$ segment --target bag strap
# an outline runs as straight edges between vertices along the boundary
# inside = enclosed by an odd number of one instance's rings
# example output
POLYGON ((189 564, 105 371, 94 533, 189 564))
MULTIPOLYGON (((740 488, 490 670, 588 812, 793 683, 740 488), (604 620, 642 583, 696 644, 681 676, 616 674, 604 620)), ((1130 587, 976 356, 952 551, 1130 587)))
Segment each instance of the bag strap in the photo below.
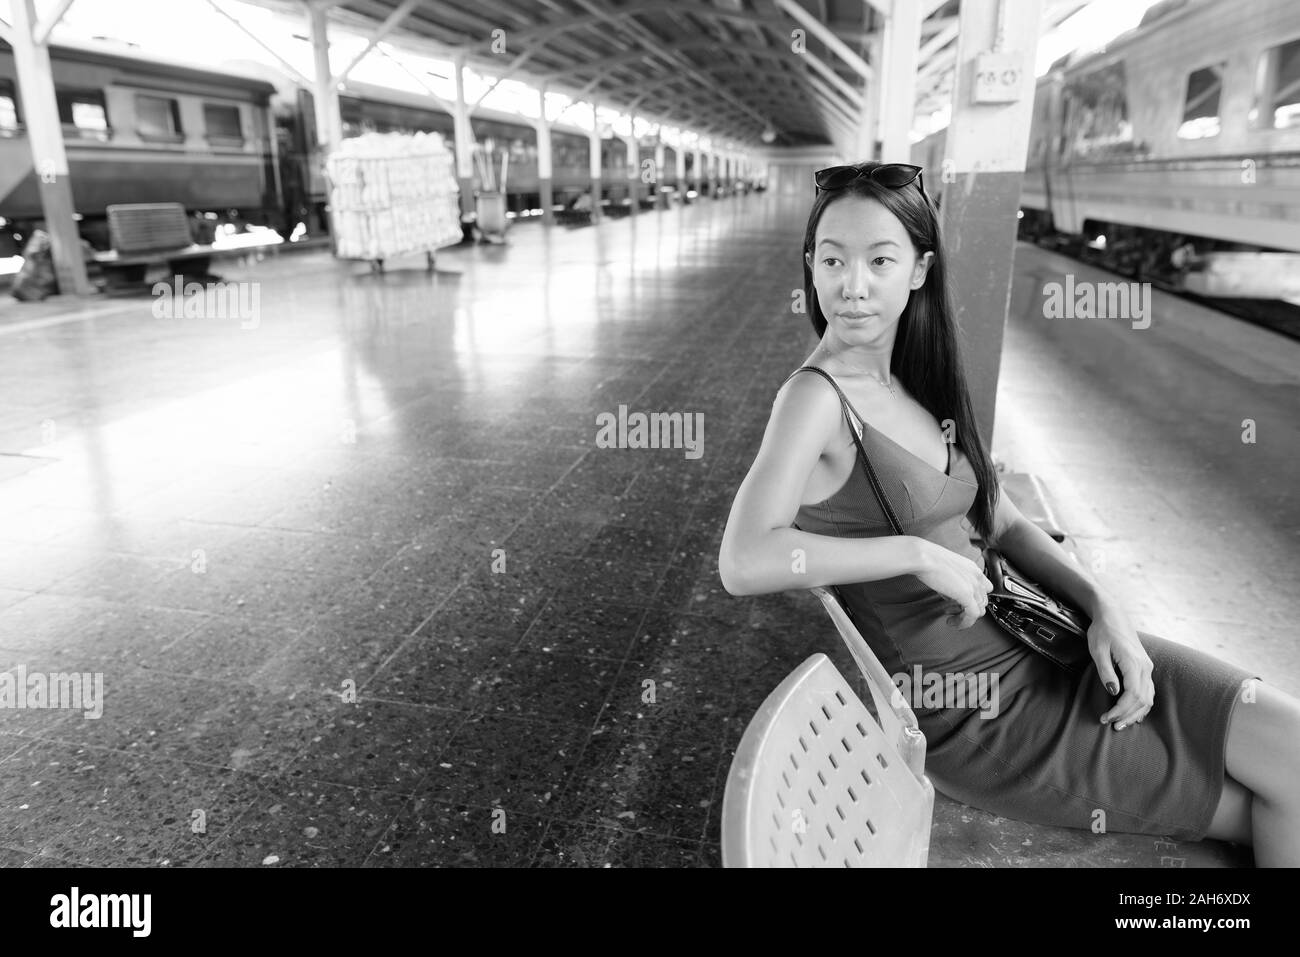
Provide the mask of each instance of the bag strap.
POLYGON ((830 374, 819 368, 812 366, 804 366, 794 371, 787 380, 800 372, 811 371, 823 377, 835 391, 840 400, 844 415, 850 427, 849 431, 857 450, 860 461, 875 495, 895 534, 900 535, 905 534, 890 501, 887 496, 861 441, 858 431, 853 422, 854 414, 850 403, 838 384, 830 374))

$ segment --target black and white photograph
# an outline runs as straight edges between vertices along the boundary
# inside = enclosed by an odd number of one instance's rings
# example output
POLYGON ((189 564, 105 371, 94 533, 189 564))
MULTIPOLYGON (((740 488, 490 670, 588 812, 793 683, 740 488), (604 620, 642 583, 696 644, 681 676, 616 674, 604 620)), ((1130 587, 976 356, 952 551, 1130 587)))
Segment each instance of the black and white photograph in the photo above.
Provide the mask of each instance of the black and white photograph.
MULTIPOLYGON (((1300 12, 1294 0, 0 0, 0 880, 51 888, 25 923, 143 938, 176 909, 127 890, 208 873, 218 887, 291 888, 310 871, 368 870, 385 886, 406 870, 848 868, 999 872, 991 883, 932 874, 902 888, 971 887, 993 906, 1017 871, 1067 870, 1100 883, 1088 920, 1118 937, 1130 926, 1236 934, 1253 926, 1244 872, 1300 866, 1300 12)), ((1017 907, 1050 906, 1050 886, 1029 880, 1017 907)))

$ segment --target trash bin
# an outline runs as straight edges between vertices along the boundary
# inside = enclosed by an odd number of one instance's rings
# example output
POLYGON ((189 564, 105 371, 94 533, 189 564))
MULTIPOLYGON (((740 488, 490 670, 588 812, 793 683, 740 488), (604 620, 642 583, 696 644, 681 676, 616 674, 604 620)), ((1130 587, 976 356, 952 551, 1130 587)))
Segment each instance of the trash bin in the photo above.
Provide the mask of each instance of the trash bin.
POLYGON ((506 212, 506 195, 499 192, 480 192, 477 196, 477 225, 482 234, 486 237, 504 239, 507 225, 506 212))

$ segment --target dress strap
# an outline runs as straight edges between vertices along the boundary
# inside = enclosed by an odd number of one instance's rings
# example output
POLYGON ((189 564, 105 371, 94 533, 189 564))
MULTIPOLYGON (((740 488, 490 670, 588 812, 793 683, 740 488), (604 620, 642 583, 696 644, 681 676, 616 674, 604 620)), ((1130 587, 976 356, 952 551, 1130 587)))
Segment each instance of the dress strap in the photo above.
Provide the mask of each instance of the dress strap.
POLYGON ((813 366, 807 365, 792 372, 785 382, 787 382, 800 372, 813 372, 824 378, 831 386, 839 397, 846 420, 860 438, 863 433, 863 427, 865 420, 850 403, 846 395, 832 376, 824 370, 813 366))
POLYGON ((834 389, 840 399, 844 416, 850 426, 851 436, 854 440, 859 462, 869 481, 872 489, 895 534, 900 535, 904 534, 901 524, 867 454, 862 442, 863 426, 865 422, 852 406, 847 397, 831 375, 823 370, 812 366, 803 366, 788 377, 786 382, 799 372, 808 371, 814 372, 826 379, 834 389))

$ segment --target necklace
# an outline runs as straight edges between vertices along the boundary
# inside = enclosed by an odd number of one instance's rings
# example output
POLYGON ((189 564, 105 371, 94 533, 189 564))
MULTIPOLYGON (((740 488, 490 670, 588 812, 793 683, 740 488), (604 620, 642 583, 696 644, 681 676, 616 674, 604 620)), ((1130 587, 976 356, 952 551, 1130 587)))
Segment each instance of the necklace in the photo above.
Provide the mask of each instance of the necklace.
POLYGON ((897 397, 897 393, 893 385, 887 382, 877 375, 870 372, 864 372, 863 374, 878 382, 882 386, 887 389, 891 397, 897 397))

